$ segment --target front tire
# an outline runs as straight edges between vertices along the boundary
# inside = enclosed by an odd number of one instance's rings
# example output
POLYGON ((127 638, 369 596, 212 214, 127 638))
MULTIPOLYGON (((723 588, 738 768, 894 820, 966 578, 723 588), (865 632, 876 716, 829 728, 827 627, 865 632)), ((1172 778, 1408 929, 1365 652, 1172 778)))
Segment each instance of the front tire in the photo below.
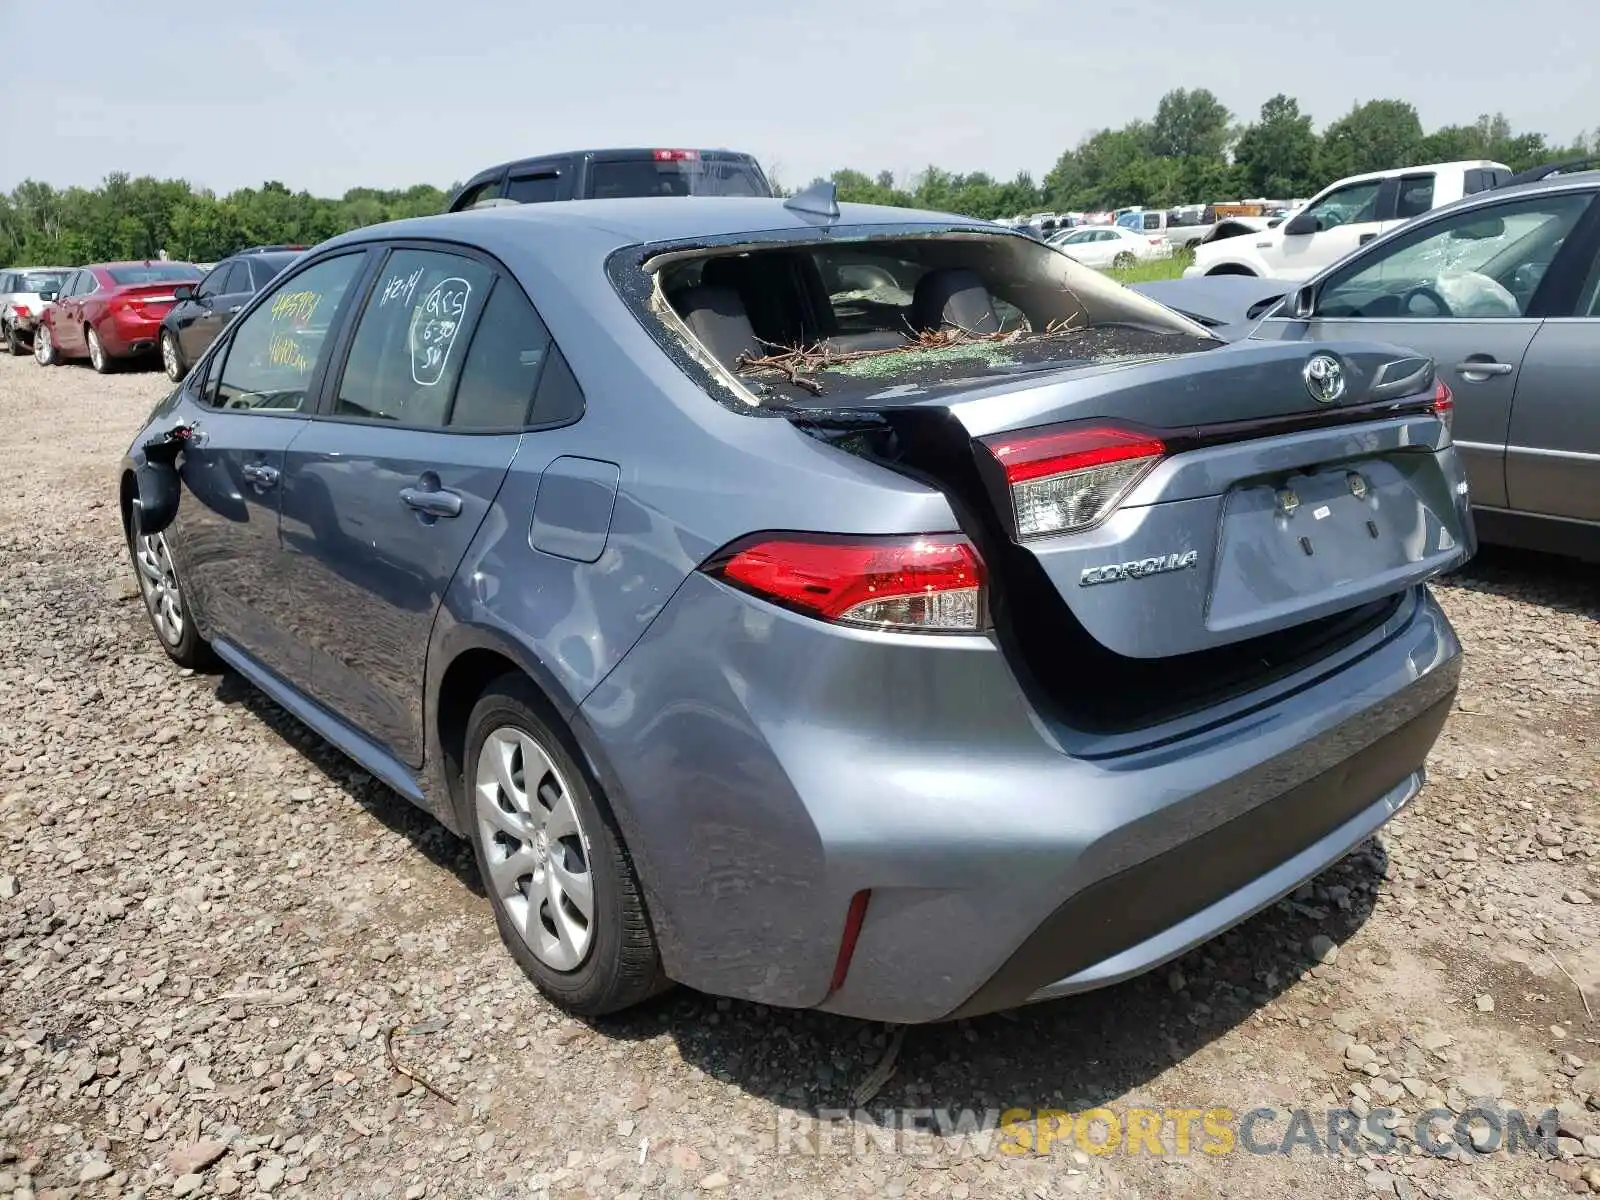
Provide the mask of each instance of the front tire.
POLYGON ((163 368, 168 378, 175 383, 181 382, 189 369, 184 362, 176 340, 171 331, 163 329, 160 336, 160 349, 163 368))
POLYGON ((199 634, 177 575, 163 533, 145 534, 141 531, 139 506, 135 504, 130 515, 127 532, 129 548, 145 607, 158 641, 171 659, 181 667, 204 671, 214 666, 215 660, 209 645, 199 634))
POLYGON ((661 990, 666 983, 638 880, 615 820, 598 787, 574 755, 540 694, 520 675, 507 675, 489 686, 470 714, 463 772, 468 824, 479 869, 502 939, 521 968, 553 1003, 576 1016, 594 1017, 631 1007, 661 990))
POLYGON ((98 333, 90 326, 85 328, 89 359, 94 370, 102 375, 113 373, 117 368, 116 361, 107 353, 98 333))
POLYGON ((34 341, 34 354, 35 360, 39 365, 47 367, 57 365, 60 360, 49 325, 40 324, 35 332, 34 341))

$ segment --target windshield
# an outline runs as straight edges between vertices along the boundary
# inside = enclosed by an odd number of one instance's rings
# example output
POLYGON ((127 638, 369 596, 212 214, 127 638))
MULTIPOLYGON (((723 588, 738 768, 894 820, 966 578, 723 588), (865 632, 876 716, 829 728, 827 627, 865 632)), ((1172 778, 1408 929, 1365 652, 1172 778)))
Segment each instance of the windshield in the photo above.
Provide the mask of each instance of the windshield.
POLYGON ((590 167, 589 195, 593 198, 620 198, 654 196, 722 196, 767 197, 772 194, 758 168, 750 159, 683 159, 661 160, 642 158, 620 161, 596 161, 590 167))
POLYGON ((110 268, 108 273, 115 284, 124 285, 193 281, 199 278, 201 273, 190 263, 150 263, 145 265, 110 268))
POLYGON ((848 404, 893 388, 900 394, 1028 372, 1121 362, 1208 349, 1217 344, 1194 325, 1033 239, 952 231, 947 234, 771 245, 743 250, 702 251, 671 256, 657 271, 657 314, 669 306, 702 355, 715 361, 746 393, 743 404, 782 405, 825 397, 824 403, 848 404))
POLYGON ((61 271, 59 272, 21 272, 16 277, 16 291, 22 293, 38 293, 46 291, 57 291, 69 272, 61 271))

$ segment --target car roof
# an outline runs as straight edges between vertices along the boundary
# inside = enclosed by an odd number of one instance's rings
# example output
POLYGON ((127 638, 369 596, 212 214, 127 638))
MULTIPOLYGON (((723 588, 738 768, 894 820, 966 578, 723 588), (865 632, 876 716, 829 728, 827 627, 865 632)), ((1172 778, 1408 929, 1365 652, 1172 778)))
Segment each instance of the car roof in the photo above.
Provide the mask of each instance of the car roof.
POLYGON ((214 265, 220 265, 225 262, 244 261, 263 261, 271 263, 280 260, 288 262, 300 257, 304 250, 250 249, 232 254, 214 265))
POLYGON ((527 245, 529 235, 541 230, 612 249, 627 245, 791 231, 800 236, 829 226, 892 227, 919 225, 981 229, 996 236, 1022 236, 976 218, 927 211, 850 203, 839 204, 839 217, 833 222, 790 209, 780 199, 739 197, 641 197, 504 206, 412 218, 358 229, 336 237, 329 245, 408 237, 457 240, 493 251, 497 245, 527 245))
POLYGON ((1594 190, 1600 187, 1600 169, 1550 176, 1545 179, 1518 184, 1510 184, 1473 193, 1424 214, 1429 220, 1438 214, 1476 207, 1489 202, 1498 202, 1510 198, 1568 191, 1594 190))
POLYGON ((1505 164, 1486 159, 1476 159, 1424 164, 1360 173, 1339 179, 1329 186, 1372 180, 1378 180, 1428 172, 1462 171, 1488 168, 1510 170, 1505 164))
MULTIPOLYGON (((589 155, 622 158, 653 156, 660 147, 591 147, 591 148, 542 152, 507 160, 474 172, 472 180, 498 174, 510 168, 543 162, 553 159, 570 159, 589 155)), ((755 156, 749 152, 718 148, 684 146, 679 148, 692 150, 698 155, 740 160, 755 161, 755 156)))

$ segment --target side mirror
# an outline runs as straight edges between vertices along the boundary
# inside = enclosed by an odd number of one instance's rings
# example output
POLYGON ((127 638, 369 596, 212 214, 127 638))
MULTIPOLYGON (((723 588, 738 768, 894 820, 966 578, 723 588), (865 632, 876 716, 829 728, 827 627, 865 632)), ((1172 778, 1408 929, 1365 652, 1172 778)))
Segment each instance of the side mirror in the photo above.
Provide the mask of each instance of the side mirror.
POLYGON ((46 290, 38 293, 39 298, 42 303, 49 303, 56 300, 58 293, 53 290, 46 290))
POLYGON ((1308 213, 1302 213, 1283 223, 1284 234, 1291 236, 1299 236, 1319 232, 1319 220, 1308 213))
POLYGON ((184 284, 174 287, 174 297, 178 302, 193 300, 195 293, 195 288, 191 285, 184 284))
POLYGON ((1315 300, 1315 290, 1313 286, 1308 284, 1296 290, 1292 295, 1288 306, 1291 316, 1297 320, 1309 320, 1314 316, 1315 300))

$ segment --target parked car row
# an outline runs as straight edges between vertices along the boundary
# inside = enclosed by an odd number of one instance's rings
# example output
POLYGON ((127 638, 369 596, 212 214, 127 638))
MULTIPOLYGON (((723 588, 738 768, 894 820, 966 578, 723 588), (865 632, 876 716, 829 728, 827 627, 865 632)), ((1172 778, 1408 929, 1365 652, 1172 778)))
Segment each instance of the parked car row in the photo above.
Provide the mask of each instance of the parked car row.
POLYGON ((0 331, 12 355, 32 353, 39 365, 53 366, 67 359, 86 358, 98 373, 108 373, 131 361, 160 359, 169 377, 177 382, 238 310, 305 247, 264 246, 246 250, 205 270, 193 263, 158 260, 98 263, 76 268, 14 268, 0 273, 0 331))
POLYGON ((1048 243, 1084 265, 1101 269, 1130 267, 1139 261, 1170 258, 1175 249, 1164 234, 1146 235, 1121 225, 1071 227, 1048 238, 1048 243))

